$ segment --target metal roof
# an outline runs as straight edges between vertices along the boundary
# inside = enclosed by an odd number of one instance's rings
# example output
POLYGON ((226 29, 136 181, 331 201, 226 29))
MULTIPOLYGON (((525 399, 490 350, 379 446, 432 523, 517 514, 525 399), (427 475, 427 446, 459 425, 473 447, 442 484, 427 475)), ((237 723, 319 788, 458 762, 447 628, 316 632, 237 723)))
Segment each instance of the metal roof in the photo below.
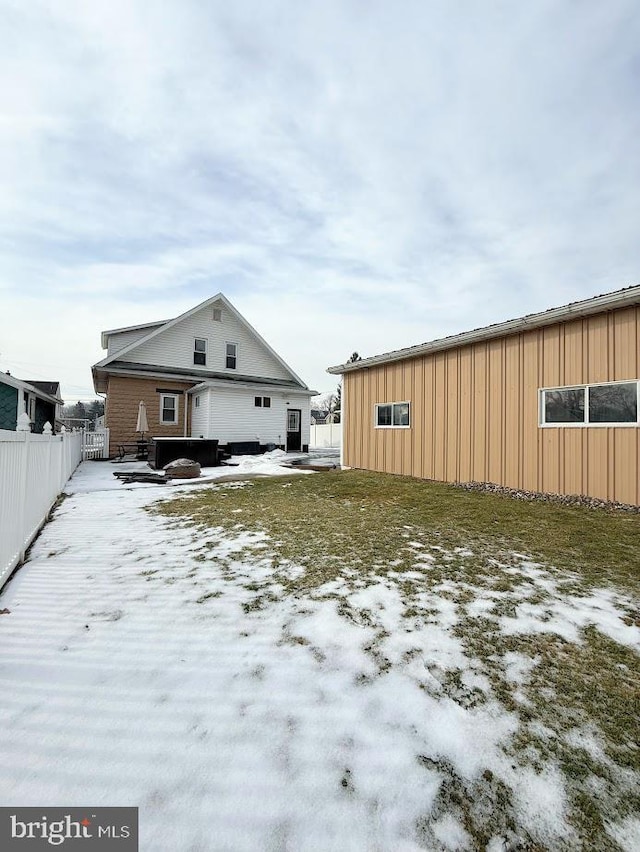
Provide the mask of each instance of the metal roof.
POLYGON ((541 312, 527 315, 523 317, 495 324, 428 342, 362 359, 356 362, 346 363, 327 368, 328 373, 337 375, 368 368, 367 367, 409 359, 433 352, 446 350, 473 343, 479 342, 594 314, 640 303, 640 285, 635 285, 623 289, 541 312))

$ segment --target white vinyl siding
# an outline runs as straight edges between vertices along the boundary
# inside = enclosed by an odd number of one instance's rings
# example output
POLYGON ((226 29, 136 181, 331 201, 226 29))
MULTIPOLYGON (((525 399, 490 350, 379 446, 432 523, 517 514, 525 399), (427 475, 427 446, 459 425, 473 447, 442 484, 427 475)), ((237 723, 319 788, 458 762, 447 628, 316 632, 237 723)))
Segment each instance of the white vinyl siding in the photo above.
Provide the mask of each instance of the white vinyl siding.
POLYGON ((191 437, 207 437, 207 429, 209 413, 209 395, 208 391, 204 391, 189 397, 189 401, 191 416, 191 437), (199 405, 195 404, 198 399, 199 405))
POLYGON ((123 356, 123 360, 160 366, 185 368, 190 370, 199 369, 215 372, 226 372, 226 343, 233 342, 238 344, 238 360, 236 370, 238 374, 268 378, 291 379, 290 375, 278 361, 254 336, 249 330, 225 310, 223 323, 212 320, 212 307, 200 310, 123 356), (193 363, 194 338, 208 339, 206 367, 195 367, 193 363))
POLYGON ((295 394, 269 393, 271 403, 270 407, 257 407, 255 403, 256 391, 251 389, 221 388, 216 387, 200 391, 201 403, 197 409, 192 406, 192 436, 216 439, 222 444, 243 441, 257 441, 262 444, 272 443, 284 445, 286 440, 287 408, 302 409, 302 443, 308 446, 310 435, 310 405, 308 396, 300 396, 295 394))
POLYGON ((147 327, 145 328, 132 330, 109 335, 108 340, 107 356, 111 356, 125 347, 136 341, 141 339, 153 331, 154 327, 147 327))

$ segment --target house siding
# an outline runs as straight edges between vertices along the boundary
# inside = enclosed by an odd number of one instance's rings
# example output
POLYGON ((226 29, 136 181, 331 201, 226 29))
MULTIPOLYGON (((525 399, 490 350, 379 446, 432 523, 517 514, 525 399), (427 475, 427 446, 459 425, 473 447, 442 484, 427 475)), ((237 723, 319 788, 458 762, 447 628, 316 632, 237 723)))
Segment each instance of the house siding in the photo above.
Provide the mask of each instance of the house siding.
MULTIPOLYGON (((133 442, 139 437, 135 430, 140 399, 145 402, 149 427, 149 432, 146 437, 179 437, 185 434, 185 410, 186 390, 193 386, 193 382, 179 382, 161 378, 152 379, 116 376, 112 375, 109 379, 105 415, 105 423, 110 432, 110 455, 116 455, 120 444, 133 442), (178 424, 172 426, 160 424, 160 395, 158 388, 179 394, 178 424)), ((190 424, 188 422, 186 434, 190 434, 190 424)))
POLYGON ((628 427, 539 427, 538 394, 539 388, 638 379, 640 375, 640 308, 632 306, 443 351, 345 373, 344 463, 348 466, 451 482, 479 481, 536 491, 583 495, 640 505, 640 428, 628 427), (374 422, 375 403, 411 401, 411 427, 407 429, 375 429, 374 422))
POLYGON ((0 381, 0 429, 13 431, 16 429, 18 408, 18 389, 0 381))
POLYGON ((212 319, 215 305, 205 307, 126 354, 126 361, 156 365, 166 367, 194 368, 193 357, 194 338, 207 339, 207 356, 206 367, 197 367, 215 372, 228 372, 231 377, 242 374, 259 377, 291 380, 291 376, 272 354, 254 338, 253 334, 226 309, 222 307, 222 323, 212 319), (239 346, 236 370, 226 370, 226 343, 235 343, 239 346))
POLYGON ((257 441, 261 444, 273 443, 279 445, 284 445, 286 440, 286 412, 288 408, 301 408, 302 444, 308 446, 310 435, 310 404, 308 396, 299 396, 293 393, 285 394, 281 392, 274 393, 264 389, 258 390, 223 388, 211 388, 201 393, 208 399, 201 401, 197 424, 202 423, 202 418, 207 417, 205 430, 196 428, 196 420, 192 428, 192 435, 216 439, 222 444, 230 442, 257 441), (255 407, 255 396, 269 396, 271 400, 271 408, 255 407))
POLYGON ((153 328, 147 327, 148 328, 130 330, 113 334, 109 334, 108 339, 107 358, 136 341, 141 339, 153 331, 153 328))

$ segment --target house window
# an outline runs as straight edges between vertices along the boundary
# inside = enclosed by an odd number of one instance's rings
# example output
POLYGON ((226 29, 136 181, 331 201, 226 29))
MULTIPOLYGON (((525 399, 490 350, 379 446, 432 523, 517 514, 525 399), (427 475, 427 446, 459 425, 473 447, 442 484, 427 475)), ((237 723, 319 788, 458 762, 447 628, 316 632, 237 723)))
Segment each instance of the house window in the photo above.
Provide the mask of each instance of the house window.
POLYGON ((194 402, 194 406, 195 408, 199 408, 200 406, 200 396, 196 396, 194 402))
POLYGON ((166 425, 174 425, 178 423, 178 395, 174 394, 161 394, 160 401, 160 423, 166 425))
POLYGON ((254 399, 254 403, 255 407, 259 407, 270 408, 271 406, 271 397, 264 397, 256 396, 254 399))
POLYGON ((262 407, 262 397, 258 396, 257 395, 254 399, 254 403, 255 407, 262 407))
POLYGON ((376 404, 375 409, 375 424, 376 428, 410 428, 410 402, 399 402, 397 403, 376 404))
POLYGON ((213 321, 218 322, 222 322, 222 310, 223 309, 214 307, 212 311, 212 317, 213 321))
POLYGON ((206 339, 196 338, 194 341, 193 364, 202 366, 206 365, 207 341, 206 339))
POLYGON ((233 343, 226 343, 226 369, 236 369, 237 365, 237 344, 233 343))
POLYGON ((540 426, 587 426, 602 425, 635 426, 639 425, 639 410, 640 381, 627 381, 540 390, 540 426))

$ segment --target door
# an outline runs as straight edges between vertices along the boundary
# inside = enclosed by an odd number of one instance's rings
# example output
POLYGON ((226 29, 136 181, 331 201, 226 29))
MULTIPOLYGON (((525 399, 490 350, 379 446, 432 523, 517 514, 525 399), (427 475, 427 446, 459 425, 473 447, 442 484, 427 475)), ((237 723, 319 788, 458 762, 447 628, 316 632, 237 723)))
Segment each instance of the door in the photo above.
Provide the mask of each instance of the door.
POLYGON ((299 452, 302 446, 301 437, 301 409, 287 409, 287 425, 286 448, 286 452, 299 452))

